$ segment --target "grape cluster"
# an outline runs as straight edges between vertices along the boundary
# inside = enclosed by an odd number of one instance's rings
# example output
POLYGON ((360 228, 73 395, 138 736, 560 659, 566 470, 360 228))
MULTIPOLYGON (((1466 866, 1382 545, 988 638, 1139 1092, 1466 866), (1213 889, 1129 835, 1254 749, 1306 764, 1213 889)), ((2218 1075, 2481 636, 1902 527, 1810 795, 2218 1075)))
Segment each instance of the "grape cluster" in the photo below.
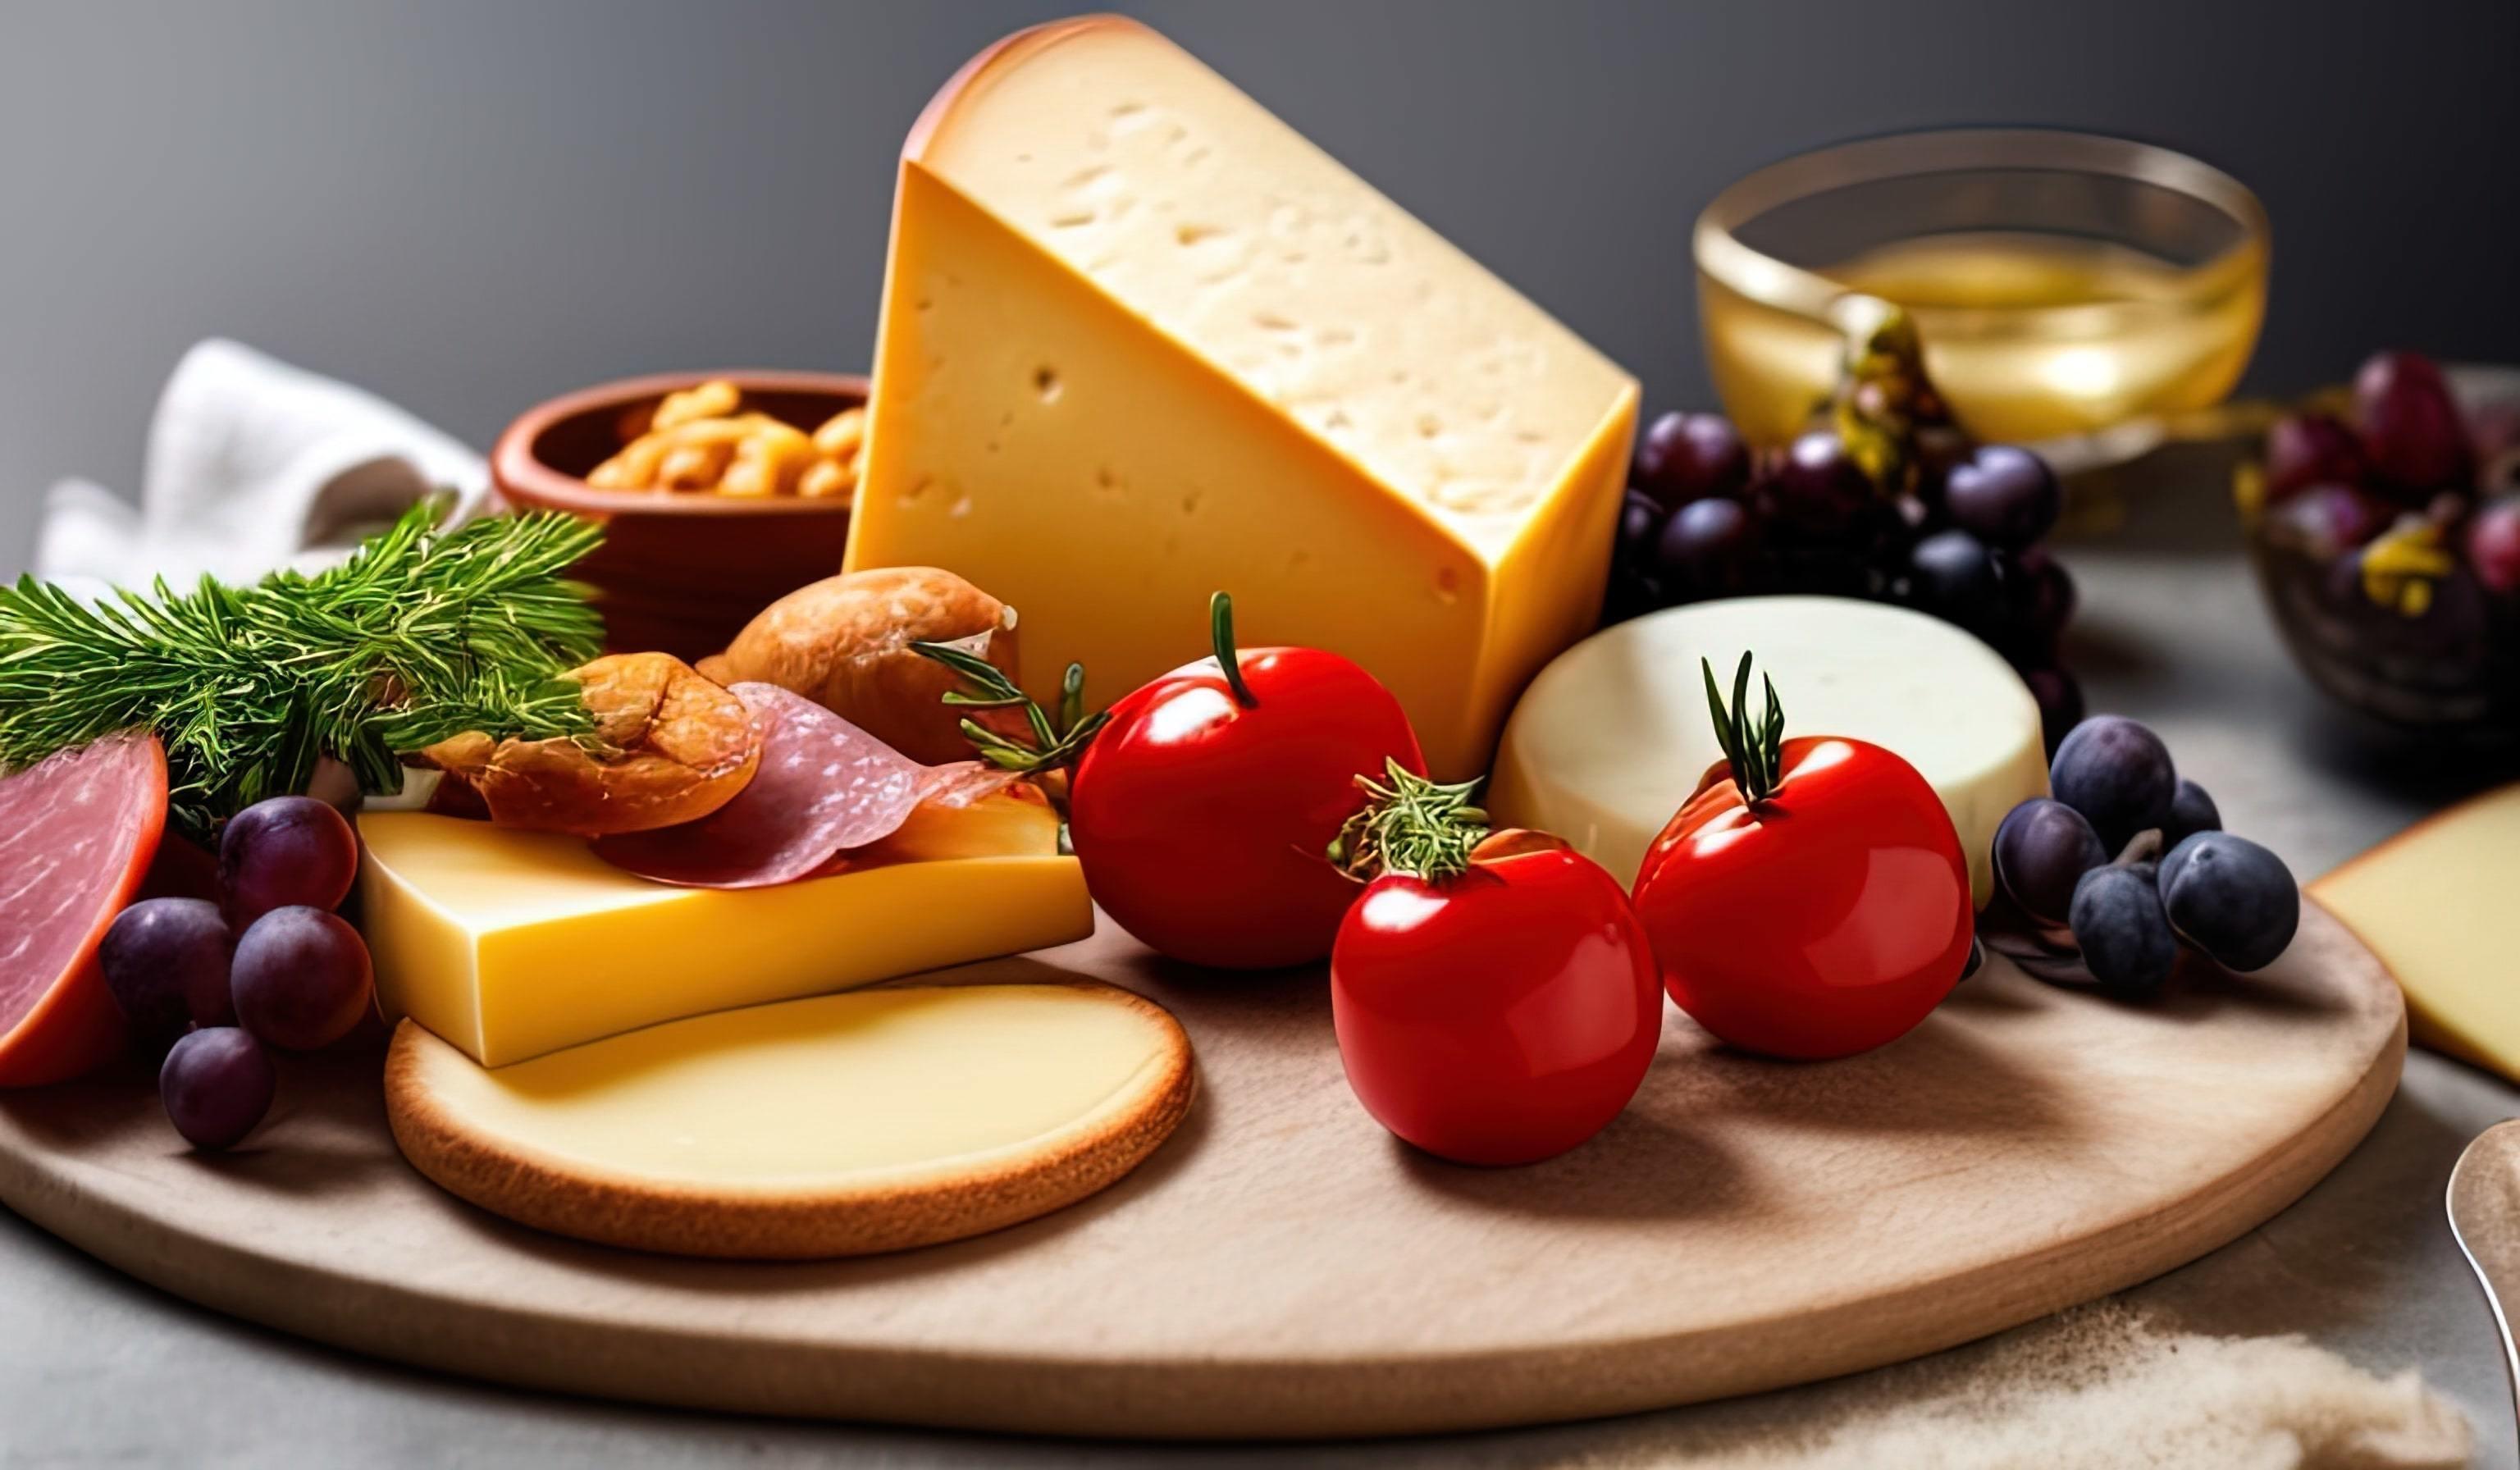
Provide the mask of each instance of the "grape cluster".
POLYGON ((2298 927, 2300 896, 2287 867, 2268 849, 2224 831, 2217 807, 2200 785, 2179 777, 2164 742, 2147 727, 2124 717, 2098 715, 2074 727, 2060 743, 2050 769, 2051 797, 2024 801, 2007 814, 1994 837, 1993 857, 2003 899, 2031 923, 2079 947, 2082 966, 2102 989, 2128 998, 2151 995, 2168 980, 2182 943, 2237 973, 2261 969, 2282 955, 2298 927))
POLYGON ((181 897, 147 898, 118 913, 101 943, 100 960, 110 993, 138 1043, 165 1049, 159 1074, 160 1098, 177 1132, 196 1147, 218 1150, 240 1142, 266 1116, 274 1096, 278 1073, 266 1047, 313 1051, 346 1036, 371 1004, 373 964, 357 931, 331 911, 347 896, 357 870, 357 843, 345 819, 331 806, 309 797, 290 796, 258 802, 229 821, 222 835, 218 864, 222 902, 181 897))
POLYGON ((2489 600, 2520 601, 2520 404, 2463 417, 2437 366, 2418 354, 2390 350, 2366 360, 2354 381, 2352 421, 2318 411, 2282 418, 2269 431, 2254 489, 2270 541, 2331 568, 2327 581, 2341 602, 2380 605, 2408 619, 2437 614, 2473 617, 2489 600))
POLYGON ((2076 605, 2073 581, 2040 543, 2057 519, 2063 498, 2055 475, 2038 456, 2014 446, 1970 444, 1954 430, 1919 440, 1896 489, 1878 483, 1835 428, 1815 427, 1779 450, 1752 450, 1720 415, 1669 413, 1654 421, 1642 436, 1618 526, 1604 621, 1613 622, 1661 607, 1714 598, 1772 593, 1838 595, 1900 602, 1945 619, 1978 636, 2011 661, 2037 698, 2051 742, 2082 717, 2082 691, 2057 660, 2057 642, 2076 605))

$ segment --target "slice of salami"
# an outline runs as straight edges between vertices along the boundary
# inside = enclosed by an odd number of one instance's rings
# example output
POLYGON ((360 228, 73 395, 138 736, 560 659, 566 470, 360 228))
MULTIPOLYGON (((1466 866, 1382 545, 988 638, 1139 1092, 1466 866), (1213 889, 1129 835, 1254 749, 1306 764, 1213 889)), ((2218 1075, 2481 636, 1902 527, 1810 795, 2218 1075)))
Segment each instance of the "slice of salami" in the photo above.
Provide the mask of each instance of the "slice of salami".
POLYGON ((158 742, 145 731, 108 736, 0 779, 0 1087, 43 1084, 80 1075, 120 1049, 122 1027, 96 961, 99 943, 111 920, 135 895, 159 845, 168 793, 165 763, 158 742))
POLYGON ((766 726, 759 770, 742 791, 708 817, 680 825, 598 838, 593 849, 608 863, 655 881, 693 887, 748 888, 788 882, 813 874, 841 850, 873 842, 896 830, 919 803, 925 769, 819 704, 773 685, 746 681, 730 690, 766 726))
POLYGON ((920 791, 920 804, 955 809, 963 808, 1029 779, 1028 773, 1010 770, 974 760, 926 767, 922 770, 920 791))

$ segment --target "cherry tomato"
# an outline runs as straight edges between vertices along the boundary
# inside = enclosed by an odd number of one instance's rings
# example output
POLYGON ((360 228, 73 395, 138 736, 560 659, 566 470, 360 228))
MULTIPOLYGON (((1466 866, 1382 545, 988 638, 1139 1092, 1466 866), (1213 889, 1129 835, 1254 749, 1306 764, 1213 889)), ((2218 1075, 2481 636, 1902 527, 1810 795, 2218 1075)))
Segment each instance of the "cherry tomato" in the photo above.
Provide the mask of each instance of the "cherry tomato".
POLYGON ((1553 836, 1509 830, 1492 835, 1472 851, 1467 870, 1444 879, 1389 871, 1372 881, 1340 925, 1329 970, 1334 1023, 1347 1080, 1369 1112, 1399 1137, 1433 1154, 1464 1164, 1513 1166, 1573 1149, 1606 1125, 1632 1099, 1654 1054, 1660 1035, 1662 1000, 1645 935, 1616 879, 1553 836))
POLYGON ((1343 915, 1362 890, 1326 856, 1342 826, 1366 802, 1356 778, 1384 771, 1387 759, 1422 776, 1423 757, 1404 712, 1389 691, 1358 665, 1333 653, 1299 646, 1234 650, 1228 605, 1220 600, 1211 617, 1219 654, 1166 674, 1119 700, 1074 769, 1070 793, 1069 835, 1095 902, 1128 932, 1164 956, 1225 968, 1271 968, 1318 960, 1328 955, 1343 915))
POLYGON ((1783 740, 1780 751, 1781 783, 1774 797, 1747 807, 1726 767, 1716 767, 1648 850, 1635 899, 1672 999, 1705 1029, 1737 1047, 1774 1056, 1816 1060, 1849 1055, 1885 1044, 1914 1027, 1947 996, 1967 965, 1973 934, 1973 904, 1959 839, 1938 795, 1909 762, 1880 746, 1842 736, 1783 740))

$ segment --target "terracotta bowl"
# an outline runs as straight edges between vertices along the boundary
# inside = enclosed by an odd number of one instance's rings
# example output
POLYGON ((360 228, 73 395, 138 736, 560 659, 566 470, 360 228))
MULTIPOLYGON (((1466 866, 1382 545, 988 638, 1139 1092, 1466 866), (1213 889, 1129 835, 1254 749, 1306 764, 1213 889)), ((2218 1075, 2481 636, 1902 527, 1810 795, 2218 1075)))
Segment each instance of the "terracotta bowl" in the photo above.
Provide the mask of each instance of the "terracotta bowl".
POLYGON ((720 650, 762 607, 792 590, 839 571, 849 526, 849 507, 834 501, 723 496, 708 492, 613 491, 590 487, 582 477, 624 445, 621 423, 626 412, 710 379, 729 379, 741 387, 745 404, 810 431, 834 413, 868 401, 869 381, 860 376, 807 372, 741 370, 656 375, 601 384, 550 400, 526 412, 506 429, 494 447, 490 467, 497 494, 512 508, 560 510, 607 523, 607 540, 573 573, 599 590, 609 648, 616 651, 665 650, 689 661, 720 650))

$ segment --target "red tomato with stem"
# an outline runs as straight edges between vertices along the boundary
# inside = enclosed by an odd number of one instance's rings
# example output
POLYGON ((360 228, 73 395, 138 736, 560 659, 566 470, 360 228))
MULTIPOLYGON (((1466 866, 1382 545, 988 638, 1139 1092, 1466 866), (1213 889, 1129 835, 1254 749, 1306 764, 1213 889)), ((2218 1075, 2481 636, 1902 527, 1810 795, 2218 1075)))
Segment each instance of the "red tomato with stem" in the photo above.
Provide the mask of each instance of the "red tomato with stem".
POLYGON ((1418 741, 1398 701, 1362 667, 1336 654, 1300 646, 1235 649, 1229 600, 1220 592, 1210 604, 1214 656, 1168 673, 1118 701, 1075 767, 1070 789, 1069 835, 1094 900, 1128 932, 1164 956, 1223 968, 1274 968, 1318 960, 1329 954, 1340 920, 1361 890, 1328 857, 1329 845, 1367 798, 1356 782, 1394 762, 1413 775, 1425 771, 1418 741))
POLYGON ((1535 1162, 1574 1148, 1603 1128, 1633 1097, 1657 1050, 1663 1002, 1644 933, 1616 878, 1555 837, 1517 829, 1486 834, 1465 786, 1440 786, 1395 769, 1376 793, 1439 813, 1450 806, 1455 833, 1410 849, 1393 832, 1368 833, 1350 862, 1382 868, 1341 923, 1329 969, 1334 1025, 1346 1078, 1368 1111, 1396 1136, 1428 1152, 1463 1164, 1498 1166, 1535 1162))
POLYGON ((1912 1029, 1951 992, 1971 961, 1974 914, 1966 865, 1955 827, 1938 794, 1906 760, 1878 745, 1838 735, 1782 739, 1782 713, 1771 683, 1763 722, 1752 727, 1746 709, 1749 655, 1743 655, 1729 713, 1708 665, 1703 671, 1726 762, 1713 768, 1650 848, 1635 887, 1635 903, 1673 1001, 1709 1032, 1742 1049, 1789 1059, 1833 1059, 1879 1047, 1912 1029))

